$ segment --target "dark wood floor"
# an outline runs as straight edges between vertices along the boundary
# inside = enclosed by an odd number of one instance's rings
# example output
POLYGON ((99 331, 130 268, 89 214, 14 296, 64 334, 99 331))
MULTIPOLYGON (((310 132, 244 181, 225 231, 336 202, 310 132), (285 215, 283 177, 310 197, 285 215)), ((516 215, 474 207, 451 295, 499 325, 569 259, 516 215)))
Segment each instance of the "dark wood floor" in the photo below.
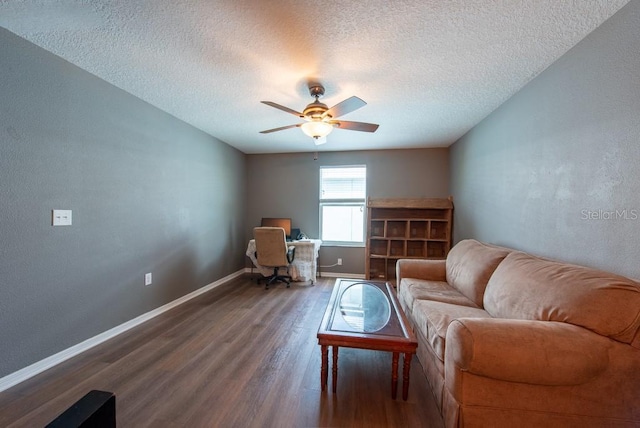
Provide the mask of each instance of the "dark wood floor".
POLYGON ((419 363, 415 357, 412 364, 409 401, 390 399, 391 354, 387 353, 344 348, 340 348, 338 388, 337 394, 320 390, 320 350, 317 344, 316 333, 334 284, 334 279, 319 279, 314 286, 293 284, 290 290, 280 285, 267 290, 246 276, 221 286, 0 394, 0 427, 42 427, 92 388, 116 393, 117 421, 119 427, 313 427, 317 426, 356 427, 442 427, 442 422, 419 363))

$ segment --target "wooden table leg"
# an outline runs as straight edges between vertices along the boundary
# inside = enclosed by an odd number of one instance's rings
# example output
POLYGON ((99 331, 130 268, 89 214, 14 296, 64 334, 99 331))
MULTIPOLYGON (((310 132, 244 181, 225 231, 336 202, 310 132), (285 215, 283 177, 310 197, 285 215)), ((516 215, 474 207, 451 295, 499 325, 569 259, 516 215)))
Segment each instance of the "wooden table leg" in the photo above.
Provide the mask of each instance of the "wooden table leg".
POLYGON ((409 384, 410 371, 410 367, 412 356, 413 355, 409 353, 404 353, 403 370, 403 400, 407 400, 408 396, 409 384))
POLYGON ((323 392, 326 388, 328 375, 328 346, 324 345, 321 345, 322 362, 321 363, 321 389, 323 392))
POLYGON ((399 353, 397 352, 393 352, 392 363, 392 380, 391 391, 392 399, 395 399, 397 395, 398 373, 398 367, 399 353))
POLYGON ((338 364, 338 346, 332 346, 333 367, 332 368, 332 393, 336 393, 337 384, 338 364))

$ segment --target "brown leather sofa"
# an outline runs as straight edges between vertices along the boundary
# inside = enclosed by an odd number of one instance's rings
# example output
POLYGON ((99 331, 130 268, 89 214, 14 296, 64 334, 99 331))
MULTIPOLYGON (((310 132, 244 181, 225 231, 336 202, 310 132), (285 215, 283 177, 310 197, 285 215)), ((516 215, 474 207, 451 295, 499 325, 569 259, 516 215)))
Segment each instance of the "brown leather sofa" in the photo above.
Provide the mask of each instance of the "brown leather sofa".
POLYGON ((419 340, 417 353, 447 427, 545 427, 640 426, 640 284, 627 278, 594 269, 543 259, 518 251, 484 244, 474 240, 463 240, 452 249, 446 260, 400 260, 397 264, 398 298, 419 340))

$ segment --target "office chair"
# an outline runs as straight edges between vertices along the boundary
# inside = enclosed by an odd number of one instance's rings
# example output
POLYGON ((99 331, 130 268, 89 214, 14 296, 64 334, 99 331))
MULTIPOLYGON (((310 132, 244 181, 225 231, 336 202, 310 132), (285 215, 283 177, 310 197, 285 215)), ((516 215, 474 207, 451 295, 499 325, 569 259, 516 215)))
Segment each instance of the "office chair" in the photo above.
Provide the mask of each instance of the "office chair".
POLYGON ((278 281, 286 283, 288 288, 290 287, 291 275, 279 275, 279 268, 284 267, 288 268, 295 258, 295 246, 287 246, 286 238, 284 229, 279 227, 254 227, 254 236, 256 247, 256 257, 258 264, 265 267, 274 268, 273 275, 259 279, 258 284, 262 281, 266 281, 265 289, 268 289, 270 285, 278 281))

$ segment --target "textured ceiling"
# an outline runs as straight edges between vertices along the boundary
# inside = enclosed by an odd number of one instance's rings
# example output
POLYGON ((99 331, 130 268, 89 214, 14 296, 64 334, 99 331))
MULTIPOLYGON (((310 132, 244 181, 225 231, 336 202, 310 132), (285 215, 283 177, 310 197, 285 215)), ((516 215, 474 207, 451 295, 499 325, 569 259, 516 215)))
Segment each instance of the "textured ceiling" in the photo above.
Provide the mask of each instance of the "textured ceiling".
POLYGON ((381 124, 375 134, 336 129, 319 151, 430 147, 449 146, 630 0, 422 0, 406 1, 372 0, 366 2, 289 0, 145 0, 84 1, 80 0, 0 0, 0 25, 126 91, 247 153, 306 152, 317 150, 312 140, 296 128, 266 135, 258 131, 300 122, 296 117, 260 103, 266 99, 300 111, 311 101, 306 85, 310 79, 325 84, 326 94, 322 101, 331 106, 355 94, 369 104, 343 117, 347 120, 381 124))

